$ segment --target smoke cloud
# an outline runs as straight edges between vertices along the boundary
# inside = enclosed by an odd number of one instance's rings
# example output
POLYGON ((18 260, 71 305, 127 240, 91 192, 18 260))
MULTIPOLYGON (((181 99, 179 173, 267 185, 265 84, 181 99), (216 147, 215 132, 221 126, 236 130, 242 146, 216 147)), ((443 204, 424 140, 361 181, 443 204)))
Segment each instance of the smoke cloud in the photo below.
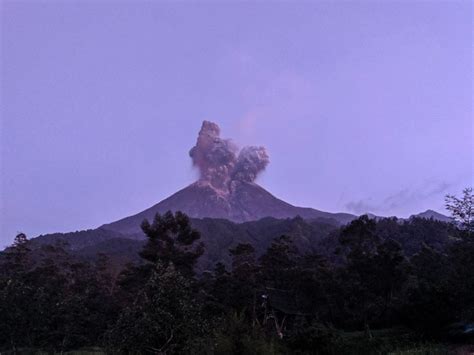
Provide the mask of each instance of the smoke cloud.
POLYGON ((221 188, 227 187, 231 181, 236 181, 253 182, 261 172, 265 169, 269 162, 269 157, 264 147, 247 146, 239 150, 235 144, 229 139, 224 139, 220 137, 220 129, 218 125, 212 122, 204 121, 198 136, 196 145, 190 150, 189 154, 193 161, 194 166, 198 167, 200 174, 200 180, 207 181, 216 187, 221 188))
POLYGON ((247 146, 242 149, 239 154, 236 165, 235 165, 233 178, 236 180, 251 182, 255 180, 260 172, 264 171, 269 162, 269 158, 265 148, 263 147, 247 146))

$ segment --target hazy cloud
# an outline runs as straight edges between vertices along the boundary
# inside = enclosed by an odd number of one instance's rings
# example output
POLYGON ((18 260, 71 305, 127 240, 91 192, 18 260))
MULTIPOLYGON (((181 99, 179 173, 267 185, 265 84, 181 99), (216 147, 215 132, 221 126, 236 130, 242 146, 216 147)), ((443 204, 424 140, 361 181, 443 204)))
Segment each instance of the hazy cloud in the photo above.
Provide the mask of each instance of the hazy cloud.
POLYGON ((351 201, 350 201, 344 205, 347 210, 356 214, 361 214, 370 212, 383 214, 408 205, 412 205, 419 201, 423 201, 431 197, 445 193, 452 184, 445 182, 426 182, 423 186, 406 188, 402 189, 378 202, 374 202, 371 198, 351 201))

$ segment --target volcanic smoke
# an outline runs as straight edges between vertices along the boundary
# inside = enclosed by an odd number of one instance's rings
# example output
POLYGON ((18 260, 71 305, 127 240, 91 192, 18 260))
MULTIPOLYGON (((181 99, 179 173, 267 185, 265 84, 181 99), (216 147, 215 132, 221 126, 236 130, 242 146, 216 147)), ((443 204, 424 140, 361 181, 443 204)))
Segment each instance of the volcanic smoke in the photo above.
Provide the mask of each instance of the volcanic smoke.
POLYGON ((229 139, 224 139, 220 137, 220 129, 218 125, 212 122, 204 121, 198 136, 196 145, 190 150, 189 154, 193 161, 193 165, 199 168, 200 174, 200 180, 208 182, 216 188, 226 189, 232 181, 253 182, 261 172, 265 169, 269 162, 269 157, 264 147, 251 146, 247 146, 239 150, 235 144, 229 139))

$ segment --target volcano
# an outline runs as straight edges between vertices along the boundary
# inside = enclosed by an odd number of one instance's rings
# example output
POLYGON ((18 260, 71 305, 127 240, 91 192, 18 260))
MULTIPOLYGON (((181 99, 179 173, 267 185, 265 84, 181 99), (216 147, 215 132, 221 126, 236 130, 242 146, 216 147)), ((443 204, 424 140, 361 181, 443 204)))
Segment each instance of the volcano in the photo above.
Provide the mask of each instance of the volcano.
POLYGON ((228 190, 217 189, 209 182, 200 180, 179 191, 155 205, 135 215, 101 226, 105 229, 126 234, 134 234, 140 231, 140 224, 145 219, 152 220, 156 213, 162 214, 168 211, 181 211, 193 218, 212 218, 225 219, 235 222, 244 222, 257 220, 267 217, 281 219, 299 216, 305 219, 324 219, 335 224, 344 224, 349 222, 357 216, 345 213, 329 213, 310 208, 296 207, 274 196, 256 183, 236 181, 232 182, 228 190))
POLYGON ((189 153, 195 167, 199 168, 200 176, 199 180, 155 205, 135 215, 101 226, 105 229, 126 234, 133 234, 140 231, 140 224, 145 219, 152 220, 157 213, 163 214, 168 211, 180 211, 192 218, 212 218, 225 219, 238 223, 257 220, 267 217, 281 219, 299 216, 305 219, 314 219, 323 218, 329 220, 334 224, 346 224, 357 216, 341 213, 334 214, 309 208, 296 207, 277 198, 255 182, 258 176, 266 167, 269 163, 269 157, 265 148, 260 146, 246 146, 239 150, 235 144, 229 139, 220 138, 220 127, 212 122, 204 121, 198 135, 196 145, 192 147, 189 153))
MULTIPOLYGON (((358 217, 347 213, 331 213, 309 208, 295 206, 276 197, 256 183, 257 177, 269 163, 269 155, 264 147, 247 146, 240 149, 231 141, 220 137, 220 129, 215 123, 204 121, 195 146, 190 151, 189 155, 200 174, 198 180, 144 211, 97 228, 83 231, 42 235, 32 240, 34 249, 46 244, 65 243, 72 252, 82 257, 92 258, 99 252, 110 256, 119 266, 138 259, 138 254, 146 238, 140 227, 144 219, 152 221, 156 214, 181 211, 190 217, 192 226, 200 232, 206 250, 198 265, 199 270, 211 269, 218 262, 223 261, 227 266, 231 262, 228 249, 241 243, 251 243, 259 254, 263 253, 271 244, 275 237, 286 235, 292 236, 297 247, 301 250, 322 252, 332 254, 333 241, 329 238, 330 232, 358 217)), ((418 217, 437 219, 445 217, 433 211, 427 211, 418 217)))

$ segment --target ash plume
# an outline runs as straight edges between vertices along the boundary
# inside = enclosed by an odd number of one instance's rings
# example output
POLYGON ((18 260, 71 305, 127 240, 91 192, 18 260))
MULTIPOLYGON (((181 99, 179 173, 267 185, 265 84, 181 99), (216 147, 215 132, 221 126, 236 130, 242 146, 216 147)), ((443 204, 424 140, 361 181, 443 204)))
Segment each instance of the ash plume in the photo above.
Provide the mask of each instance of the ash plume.
POLYGON ((260 172, 264 171, 269 162, 269 158, 265 148, 263 147, 247 146, 242 149, 239 154, 236 165, 235 164, 233 179, 242 181, 253 182, 256 178, 260 172))
POLYGON ((189 154, 192 159, 194 166, 198 167, 200 174, 200 180, 205 181, 218 188, 227 188, 230 182, 234 180, 248 182, 253 182, 257 178, 258 174, 264 170, 269 162, 269 157, 264 147, 246 146, 240 152, 235 144, 229 139, 224 139, 220 137, 220 129, 218 125, 212 122, 204 121, 198 136, 196 145, 190 150, 189 154))
POLYGON ((218 125, 208 121, 204 121, 198 136, 196 145, 190 150, 189 154, 193 161, 193 164, 199 168, 200 172, 200 179, 211 182, 211 184, 217 187, 223 187, 228 180, 235 165, 236 159, 237 148, 230 140, 220 138, 220 129, 218 125))

